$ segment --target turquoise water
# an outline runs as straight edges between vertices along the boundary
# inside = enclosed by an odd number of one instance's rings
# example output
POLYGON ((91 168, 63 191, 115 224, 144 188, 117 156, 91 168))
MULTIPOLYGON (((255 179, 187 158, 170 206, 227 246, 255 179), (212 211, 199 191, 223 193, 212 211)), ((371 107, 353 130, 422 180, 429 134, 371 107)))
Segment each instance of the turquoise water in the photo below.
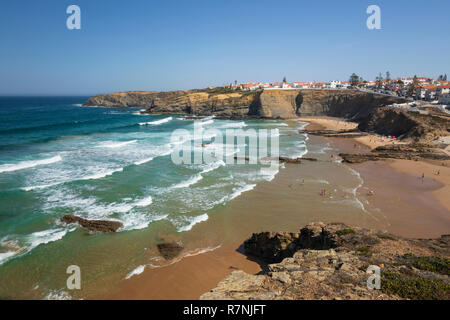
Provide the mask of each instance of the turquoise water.
MULTIPOLYGON (((225 147, 226 142, 220 143, 207 134, 203 141, 188 135, 179 135, 180 140, 174 141, 170 138, 176 129, 194 130, 194 122, 181 115, 141 115, 138 109, 121 109, 81 106, 87 97, 38 97, 10 98, 2 97, 0 104, 0 296, 21 297, 40 287, 39 293, 43 298, 55 287, 56 279, 67 277, 63 272, 57 277, 52 273, 71 263, 85 264, 91 270, 90 277, 94 280, 114 270, 119 263, 123 265, 144 249, 138 239, 147 239, 148 234, 193 232, 193 225, 207 220, 217 207, 223 206, 244 192, 251 190, 256 184, 273 179, 274 174, 264 173, 260 170, 263 164, 228 164, 218 157, 211 163, 187 164, 175 164, 171 159, 172 152, 182 145, 192 147, 192 155, 217 147, 225 147), (124 225, 116 235, 99 235, 92 237, 74 226, 61 224, 58 219, 65 214, 74 214, 91 219, 112 219, 121 221, 124 225), (113 245, 122 255, 122 260, 112 263, 109 254, 113 245), (117 249, 117 241, 128 244, 128 249, 117 249), (135 244, 135 249, 129 249, 130 240, 135 244)), ((198 120, 204 130, 216 129, 222 132, 232 129, 277 129, 279 134, 280 154, 292 157, 301 156, 306 153, 306 136, 296 134, 302 123, 296 122, 284 123, 280 121, 234 121, 218 120, 210 117, 198 120)), ((248 156, 251 147, 249 139, 232 143, 232 156, 248 156)))

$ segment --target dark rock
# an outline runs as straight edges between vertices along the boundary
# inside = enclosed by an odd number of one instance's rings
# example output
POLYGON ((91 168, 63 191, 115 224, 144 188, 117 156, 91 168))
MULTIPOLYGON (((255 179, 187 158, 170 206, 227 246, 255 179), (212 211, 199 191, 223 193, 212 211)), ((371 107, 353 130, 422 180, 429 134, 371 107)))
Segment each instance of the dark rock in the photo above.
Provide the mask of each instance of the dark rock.
POLYGON ((184 248, 180 245, 177 243, 173 242, 171 243, 162 243, 157 245, 158 250, 161 255, 164 259, 168 260, 172 260, 174 258, 179 255, 184 248))
POLYGON ((441 149, 436 148, 432 145, 420 143, 415 143, 411 144, 401 144, 380 146, 376 148, 369 153, 359 154, 351 154, 341 153, 340 155, 343 159, 344 162, 351 163, 359 163, 367 161, 377 161, 391 158, 395 159, 418 160, 422 159, 443 160, 450 160, 450 156, 441 149))
POLYGON ((279 262, 283 259, 291 256, 297 249, 297 242, 299 235, 298 233, 278 232, 279 233, 265 232, 260 233, 254 233, 251 238, 244 242, 244 248, 246 253, 250 255, 261 259, 267 262, 279 262))
POLYGON ((293 158, 283 157, 279 157, 279 162, 284 163, 297 163, 297 164, 301 163, 302 158, 293 158))
POLYGON ((351 228, 341 223, 313 223, 302 228, 300 234, 266 232, 252 235, 244 244, 247 252, 268 262, 283 259, 277 262, 263 266, 263 271, 254 276, 239 270, 234 271, 213 289, 202 295, 199 299, 237 299, 262 300, 299 299, 353 300, 360 299, 368 300, 391 299, 450 299, 449 267, 450 263, 450 237, 445 235, 437 239, 408 239, 373 230, 356 227, 351 228), (381 269, 382 281, 381 290, 367 290, 368 266, 377 266, 381 269), (395 275, 387 280, 386 275, 395 275), (383 286, 384 281, 388 281, 389 285, 383 286))
POLYGON ((69 224, 73 223, 77 223, 81 226, 91 231, 98 232, 115 232, 124 225, 120 221, 99 220, 90 220, 82 218, 77 216, 71 215, 64 215, 61 219, 62 222, 69 224))

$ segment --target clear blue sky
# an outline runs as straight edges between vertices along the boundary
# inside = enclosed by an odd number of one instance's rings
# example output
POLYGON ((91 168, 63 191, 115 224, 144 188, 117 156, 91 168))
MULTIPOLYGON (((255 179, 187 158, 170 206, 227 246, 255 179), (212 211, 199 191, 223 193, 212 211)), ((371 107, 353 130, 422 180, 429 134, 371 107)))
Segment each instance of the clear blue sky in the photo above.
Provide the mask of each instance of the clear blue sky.
POLYGON ((446 72, 450 77, 450 0, 420 0, 371 1, 359 0, 331 1, 275 0, 204 0, 155 1, 147 0, 110 1, 98 0, 15 0, 2 2, 0 8, 0 95, 40 94, 75 95, 87 95, 129 90, 168 90, 202 88, 211 85, 221 85, 235 81, 280 81, 285 75, 289 81, 347 80, 352 71, 366 79, 374 79, 378 72, 390 71, 393 76, 421 75, 435 77, 446 72), (371 3, 381 6, 382 30, 368 30, 366 26, 366 9, 371 3), (81 7, 82 30, 68 30, 66 26, 66 7, 75 3, 81 7))

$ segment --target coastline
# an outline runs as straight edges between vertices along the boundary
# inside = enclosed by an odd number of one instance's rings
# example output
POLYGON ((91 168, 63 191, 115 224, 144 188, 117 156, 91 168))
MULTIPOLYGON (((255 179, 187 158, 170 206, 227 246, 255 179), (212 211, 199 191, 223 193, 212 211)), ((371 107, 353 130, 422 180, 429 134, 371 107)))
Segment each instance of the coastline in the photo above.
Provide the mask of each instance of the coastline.
MULTIPOLYGON (((287 186, 293 175, 299 174, 312 168, 313 164, 292 165, 288 164, 272 181, 264 183, 237 198, 219 214, 211 216, 207 222, 195 226, 196 231, 212 234, 216 231, 224 237, 223 242, 219 248, 201 254, 188 256, 175 263, 156 269, 146 269, 143 273, 121 282, 113 291, 93 298, 101 299, 198 299, 200 295, 214 288, 218 282, 235 270, 242 270, 251 274, 256 274, 262 271, 261 265, 241 253, 239 247, 253 232, 268 231, 287 231, 296 232, 300 225, 315 221, 334 222, 342 222, 352 225, 376 229, 407 237, 426 238, 437 237, 450 231, 450 221, 448 213, 448 200, 444 199, 448 191, 448 166, 437 178, 431 176, 422 183, 415 172, 422 162, 413 163, 409 166, 404 165, 407 160, 389 160, 348 166, 359 172, 364 182, 355 193, 367 209, 367 215, 359 216, 340 214, 339 218, 334 217, 331 210, 322 213, 320 208, 305 209, 306 215, 297 215, 290 212, 300 202, 287 186), (281 225, 284 230, 274 229, 273 224, 285 220, 281 225), (375 190, 375 196, 367 196, 367 190, 375 190), (213 230, 205 231, 212 226, 213 230), (281 197, 283 203, 278 202, 281 197)), ((322 141, 329 141, 338 155, 340 151, 366 152, 379 142, 372 136, 366 139, 309 137, 322 141)), ((302 118, 298 119, 309 123, 308 128, 313 130, 336 129, 337 118, 315 121, 315 118, 302 118), (327 126, 327 122, 335 127, 327 126)), ((437 164, 427 164, 426 177, 437 164)))

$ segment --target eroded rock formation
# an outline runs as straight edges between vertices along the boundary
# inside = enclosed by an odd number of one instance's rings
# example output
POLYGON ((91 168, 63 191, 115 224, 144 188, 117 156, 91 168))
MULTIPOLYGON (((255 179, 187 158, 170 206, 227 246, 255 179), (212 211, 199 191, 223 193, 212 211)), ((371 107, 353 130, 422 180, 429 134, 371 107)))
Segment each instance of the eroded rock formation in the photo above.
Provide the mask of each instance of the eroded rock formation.
POLYGON ((162 243, 157 245, 158 250, 162 257, 167 260, 171 260, 180 254, 183 249, 183 248, 180 244, 173 242, 169 243, 162 243))
POLYGON ((94 96, 88 99, 85 105, 90 106, 125 107, 138 107, 147 109, 146 113, 178 113, 198 115, 214 115, 225 118, 256 118, 287 119, 299 116, 331 116, 351 118, 360 118, 367 115, 376 107, 405 101, 401 98, 392 97, 365 92, 345 90, 304 89, 292 90, 271 90, 244 92, 235 91, 206 90, 195 90, 164 92, 154 92, 140 91, 124 92, 94 96))
POLYGON ((343 153, 340 154, 344 162, 351 163, 360 163, 368 161, 374 161, 388 159, 395 159, 418 160, 424 159, 439 160, 450 160, 450 156, 444 151, 438 148, 434 145, 419 143, 414 143, 412 144, 401 144, 380 146, 374 149, 369 153, 357 153, 353 154, 343 153))
POLYGON ((245 244, 246 253, 268 263, 263 274, 251 275, 239 270, 233 272, 209 292, 202 295, 200 299, 377 299, 450 299, 450 235, 444 236, 438 239, 407 239, 386 233, 360 228, 351 228, 341 223, 314 223, 302 228, 300 233, 266 233, 254 234, 245 244), (379 267, 381 274, 380 290, 369 289, 367 285, 368 278, 372 273, 366 272, 369 266, 379 267), (281 262, 272 263, 281 258, 281 262))
POLYGON ((82 227, 94 232, 115 232, 124 225, 120 221, 101 220, 90 220, 86 219, 73 215, 64 215, 61 219, 62 222, 69 224, 73 223, 77 223, 82 227))

